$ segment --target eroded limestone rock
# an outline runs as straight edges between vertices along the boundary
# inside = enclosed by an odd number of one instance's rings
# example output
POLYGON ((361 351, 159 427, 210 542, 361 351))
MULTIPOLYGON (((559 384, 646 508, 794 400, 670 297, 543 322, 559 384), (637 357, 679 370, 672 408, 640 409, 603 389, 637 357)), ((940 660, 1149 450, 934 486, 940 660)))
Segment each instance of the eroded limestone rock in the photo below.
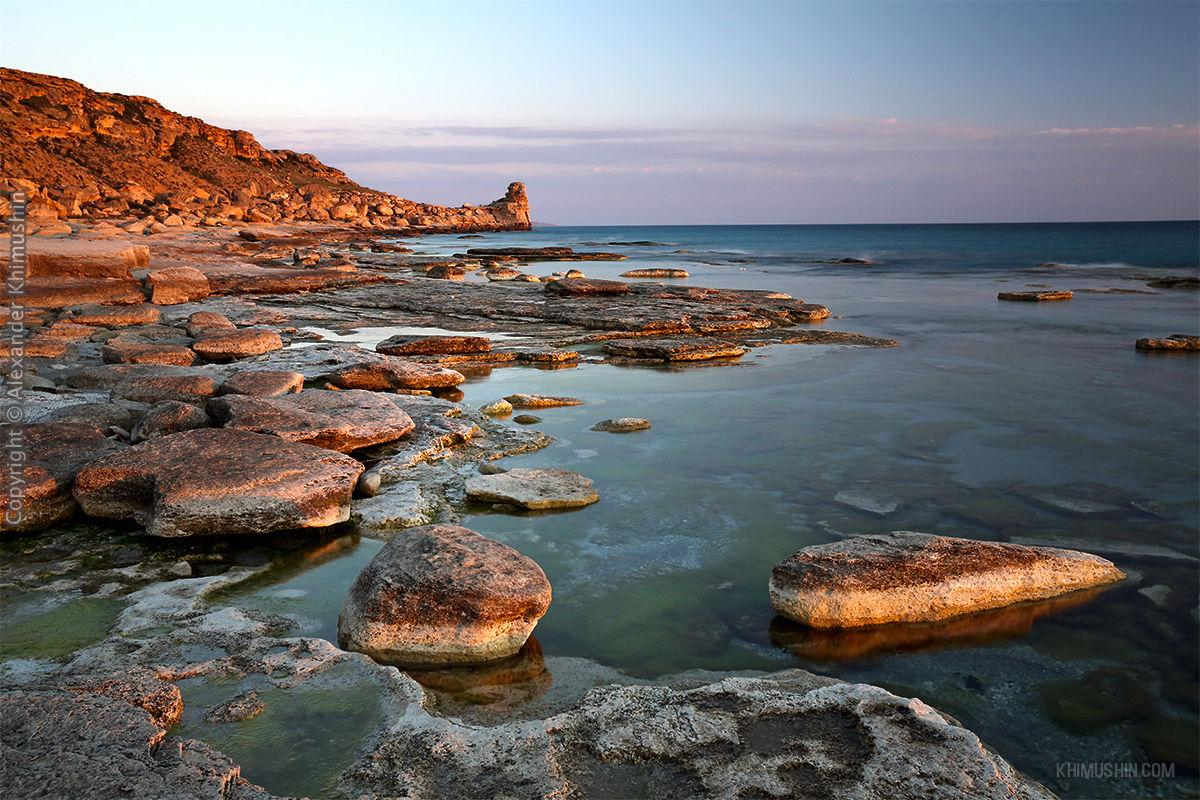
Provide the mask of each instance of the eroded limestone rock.
POLYGON ((600 498, 591 481, 578 473, 562 470, 516 468, 503 473, 486 475, 476 475, 467 479, 465 490, 468 497, 476 501, 509 504, 532 510, 575 508, 584 506, 597 502, 600 498))

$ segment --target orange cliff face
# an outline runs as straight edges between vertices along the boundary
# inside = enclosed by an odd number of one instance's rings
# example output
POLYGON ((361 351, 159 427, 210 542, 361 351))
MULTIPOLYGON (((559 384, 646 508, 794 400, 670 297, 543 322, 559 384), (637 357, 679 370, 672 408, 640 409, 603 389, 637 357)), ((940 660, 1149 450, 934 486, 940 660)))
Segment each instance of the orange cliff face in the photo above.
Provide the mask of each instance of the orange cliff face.
POLYGON ((219 224, 224 221, 283 223, 301 221, 330 222, 363 227, 456 230, 529 229, 529 206, 523 183, 511 183, 505 196, 487 205, 450 208, 411 201, 361 186, 309 154, 265 149, 250 132, 220 128, 169 110, 151 98, 93 91, 75 81, 0 67, 0 190, 23 190, 34 198, 29 208, 30 218, 99 218, 175 214, 194 224, 219 224))

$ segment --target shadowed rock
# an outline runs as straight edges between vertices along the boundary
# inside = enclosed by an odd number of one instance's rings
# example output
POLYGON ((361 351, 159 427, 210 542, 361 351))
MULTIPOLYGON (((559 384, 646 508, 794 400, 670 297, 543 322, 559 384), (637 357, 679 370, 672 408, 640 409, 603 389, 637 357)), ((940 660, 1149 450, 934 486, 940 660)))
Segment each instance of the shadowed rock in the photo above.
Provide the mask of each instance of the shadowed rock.
POLYGON ((1122 580, 1126 576, 1106 559, 1076 551, 981 541, 909 532, 900 532, 884 535, 861 536, 830 544, 806 547, 774 567, 769 584, 772 606, 781 615, 814 628, 847 628, 897 622, 930 622, 1030 600, 1038 600, 1122 580))
POLYGON ((545 284, 545 291, 546 295, 592 296, 615 295, 628 294, 631 290, 628 284, 619 281, 579 278, 565 278, 545 284))
POLYGON ((89 516, 119 520, 132 519, 143 525, 149 534, 166 537, 252 534, 332 525, 349 519, 351 493, 363 466, 355 459, 320 448, 288 442, 276 436, 222 429, 203 429, 163 436, 90 464, 75 478, 74 497, 89 516))
POLYGON ((605 342, 603 346, 604 353, 629 358, 663 361, 690 361, 740 357, 747 352, 746 348, 734 343, 705 337, 697 339, 624 339, 605 342))
POLYGON ((577 473, 564 470, 551 470, 518 468, 503 473, 488 475, 475 475, 467 479, 465 489, 467 496, 473 500, 485 502, 510 504, 532 510, 540 510, 582 507, 596 502, 601 498, 593 487, 592 481, 577 473))
POLYGON ((673 278, 678 279, 691 277, 687 270, 671 268, 643 268, 626 271, 620 274, 620 277, 627 278, 673 278))
POLYGON ((208 410, 215 420, 226 428, 270 434, 287 440, 343 452, 349 452, 368 446, 396 440, 413 430, 413 420, 386 397, 372 392, 355 390, 339 391, 309 389, 292 396, 269 398, 233 394, 216 397, 208 401, 208 410))
POLYGON ((397 389, 429 389, 453 387, 465 381, 465 376, 454 370, 437 366, 397 360, 370 361, 344 367, 330 373, 327 378, 332 385, 345 389, 361 389, 378 391, 397 389))
POLYGON ((999 300, 1036 302, 1045 301, 1055 301, 1068 300, 1072 299, 1073 295, 1072 291, 1062 291, 1053 290, 1049 291, 1032 291, 1010 292, 1000 292, 997 296, 999 300))
POLYGON ((461 527, 448 525, 414 529, 389 540, 356 579, 339 616, 338 639, 342 648, 364 653, 382 663, 414 667, 485 663, 516 655, 551 601, 551 586, 537 564, 509 547, 461 527))
POLYGON ((218 387, 217 393, 222 395, 229 394, 247 395, 257 397, 276 397, 299 392, 303 389, 305 380, 303 374, 290 371, 256 371, 248 370, 238 372, 227 379, 218 387))
POLYGON ((131 439, 136 442, 183 431, 211 427, 212 422, 204 410, 194 404, 170 400, 157 404, 143 415, 131 432, 131 439))
POLYGON ((1175 334, 1168 337, 1160 338, 1151 337, 1138 339, 1135 344, 1136 349, 1147 351, 1162 351, 1191 352, 1200 351, 1200 336, 1196 336, 1180 334, 1175 334))

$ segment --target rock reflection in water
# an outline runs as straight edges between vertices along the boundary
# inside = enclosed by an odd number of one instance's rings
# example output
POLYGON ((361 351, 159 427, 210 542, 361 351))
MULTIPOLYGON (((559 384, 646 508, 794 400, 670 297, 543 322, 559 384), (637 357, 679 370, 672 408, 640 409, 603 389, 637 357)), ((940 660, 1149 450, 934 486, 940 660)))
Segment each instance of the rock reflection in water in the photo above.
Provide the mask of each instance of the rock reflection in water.
POLYGON ((769 634, 772 643, 796 656, 810 661, 849 662, 882 653, 929 650, 958 646, 975 646, 1027 635, 1036 620, 1048 615, 1060 613, 1087 603, 1110 587, 1105 586, 1080 591, 1048 600, 1018 604, 1002 608, 930 623, 891 624, 849 629, 831 630, 810 628, 777 616, 770 623, 769 634))
POLYGON ((501 714, 538 698, 548 691, 553 681, 552 676, 545 666, 542 648, 536 638, 531 637, 516 655, 510 658, 484 665, 413 671, 407 673, 430 692, 439 706, 447 709, 457 706, 489 706, 489 711, 501 714))

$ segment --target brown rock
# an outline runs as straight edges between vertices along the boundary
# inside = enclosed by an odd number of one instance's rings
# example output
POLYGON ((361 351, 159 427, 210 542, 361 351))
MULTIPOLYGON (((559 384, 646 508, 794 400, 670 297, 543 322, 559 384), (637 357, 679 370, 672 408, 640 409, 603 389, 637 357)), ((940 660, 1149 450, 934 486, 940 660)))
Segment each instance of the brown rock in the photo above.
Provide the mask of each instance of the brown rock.
POLYGON ((1032 302, 1069 300, 1073 298, 1073 293, 1069 291, 1022 291, 1020 292, 1000 292, 997 296, 999 300, 1032 302))
POLYGON ((23 301, 26 306, 32 308, 60 309, 85 303, 112 305, 121 304, 142 304, 145 299, 140 283, 131 280, 60 277, 30 277, 26 283, 26 292, 23 301))
MULTIPOLYGON (((62 358, 67 352, 70 345, 70 340, 50 335, 46 333, 38 333, 24 340, 20 347, 20 351, 25 357, 34 358, 62 358)), ((14 350, 12 341, 1 341, 0 346, 0 357, 7 358, 12 357, 14 350)))
POLYGON ((207 277, 201 271, 188 267, 173 267, 152 272, 146 280, 151 292, 150 302, 161 305, 172 305, 200 300, 209 296, 210 289, 207 277))
POLYGON ((125 400, 154 404, 168 400, 174 400, 196 404, 201 404, 216 393, 217 384, 211 377, 197 374, 188 375, 153 375, 133 376, 119 380, 113 387, 111 392, 114 400, 125 400))
POLYGON ((136 305, 86 305, 72 309, 70 321, 76 324, 116 328, 159 323, 161 319, 161 310, 157 307, 146 303, 136 305))
POLYGON ((338 628, 339 644, 345 649, 364 653, 382 663, 416 667, 487 663, 516 655, 551 601, 551 587, 539 565, 511 548, 462 527, 445 525, 408 530, 389 540, 357 578, 340 613, 338 628))
POLYGON ((631 290, 628 284, 617 281, 577 278, 565 278, 545 284, 545 291, 546 295, 586 296, 597 296, 629 294, 631 290))
POLYGON ((517 393, 504 398, 513 408, 524 409, 533 409, 582 405, 583 401, 576 398, 561 396, 554 396, 517 393))
POLYGON ((372 392, 355 390, 335 391, 309 389, 288 397, 264 398, 233 394, 216 397, 208 401, 208 411, 217 422, 227 428, 275 435, 287 440, 347 453, 368 446, 397 440, 413 430, 413 420, 387 397, 372 392))
POLYGON ((300 392, 304 387, 305 377, 302 373, 287 371, 254 371, 249 370, 236 373, 219 386, 217 393, 223 395, 229 394, 246 395, 256 397, 276 397, 300 392))
POLYGON ((1136 341, 1135 346, 1137 350, 1154 351, 1160 351, 1191 352, 1200 351, 1200 336, 1195 336, 1180 334, 1176 334, 1163 338, 1141 338, 1136 341))
POLYGON ((391 361, 373 361, 348 366, 332 372, 327 378, 331 384, 343 389, 363 389, 377 391, 445 388, 455 386, 466 380, 460 372, 448 368, 398 360, 391 361))
POLYGON ((259 355, 282 348, 282 341, 278 333, 271 330, 256 328, 245 328, 233 330, 218 330, 203 333, 192 345, 192 350, 206 360, 216 362, 226 362, 241 358, 259 355))
POLYGON ((131 439, 135 442, 189 430, 211 427, 212 422, 206 413, 199 406, 184 402, 169 400, 157 404, 143 415, 131 432, 131 439))
POLYGON ((64 339, 70 341, 83 340, 104 329, 97 326, 83 325, 64 320, 60 320, 52 324, 46 332, 48 336, 64 339))
POLYGON ((739 357, 747 352, 747 348, 731 342, 704 337, 695 339, 634 339, 614 340, 604 343, 603 350, 608 354, 630 358, 665 361, 690 361, 739 357))
MULTIPOLYGON (((93 425, 70 422, 47 423, 24 425, 19 429, 26 460, 23 470, 15 470, 8 463, 0 473, 4 479, 4 497, 8 499, 7 512, 0 521, 0 530, 13 533, 24 533, 43 529, 70 519, 78 508, 71 494, 72 483, 80 469, 92 462, 122 449, 124 445, 106 438, 101 430, 93 425), (11 505, 14 491, 22 496, 19 511, 11 505)), ((18 428, 12 428, 12 435, 16 435, 18 428)))
POLYGON ((195 353, 187 346, 116 337, 108 341, 102 348, 102 358, 105 363, 114 364, 123 363, 189 366, 195 363, 195 353))
POLYGON ((621 273, 620 277, 629 278, 687 278, 691 276, 686 270, 669 268, 642 268, 628 271, 621 273))
POLYGON ((203 333, 215 331, 236 329, 236 325, 223 315, 215 312, 201 311, 190 315, 186 324, 186 329, 189 336, 196 337, 203 333))
POLYGON ((349 519, 351 492, 364 466, 352 458, 323 449, 289 442, 278 437, 233 430, 200 429, 160 437, 90 464, 77 475, 73 492, 76 499, 87 515, 108 519, 132 519, 142 524, 150 535, 167 537, 253 534, 332 525, 349 519))
POLYGON ((489 338, 481 336, 449 335, 396 335, 382 341, 375 348, 377 352, 396 356, 413 355, 483 353, 491 350, 491 342, 489 338))
POLYGON ((150 255, 148 246, 98 240, 61 239, 57 240, 38 240, 29 245, 27 262, 28 276, 59 276, 130 279, 132 270, 144 268, 149 265, 150 255))
POLYGON ((426 270, 426 277, 438 279, 459 280, 465 279, 467 272, 466 268, 450 265, 435 265, 426 270))
POLYGON ((860 536, 838 542, 804 548, 774 567, 769 586, 772 605, 779 614, 814 628, 846 628, 897 622, 930 622, 1029 600, 1039 600, 1124 579, 1124 574, 1106 559, 1077 551, 982 541, 899 531, 888 535, 860 536))

